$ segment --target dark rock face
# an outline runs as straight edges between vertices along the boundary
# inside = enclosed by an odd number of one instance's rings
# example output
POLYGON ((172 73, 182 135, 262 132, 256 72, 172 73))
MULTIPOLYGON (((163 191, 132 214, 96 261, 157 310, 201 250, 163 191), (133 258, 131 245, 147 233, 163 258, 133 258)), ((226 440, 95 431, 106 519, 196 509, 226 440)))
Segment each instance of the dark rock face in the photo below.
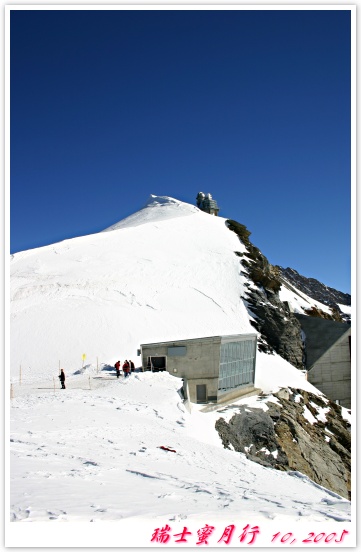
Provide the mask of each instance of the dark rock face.
POLYGON ((227 220, 228 227, 237 234, 241 242, 245 245, 247 253, 234 252, 240 257, 241 270, 254 284, 242 298, 254 320, 252 323, 261 336, 258 342, 259 349, 264 352, 271 353, 275 352, 297 368, 303 369, 304 347, 301 337, 301 325, 289 308, 279 298, 279 291, 281 287, 281 281, 278 268, 270 264, 265 256, 249 240, 250 233, 245 226, 235 221, 227 220))
POLYGON ((274 430, 274 425, 272 419, 268 414, 261 410, 248 407, 240 407, 238 413, 234 415, 228 425, 222 417, 216 423, 216 428, 222 440, 223 446, 227 448, 233 447, 234 450, 245 453, 248 458, 264 466, 277 468, 280 463, 284 466, 287 466, 287 458, 283 451, 279 451, 279 447, 274 430), (277 458, 271 453, 277 451, 277 458))
POLYGON ((245 295, 244 299, 251 314, 255 319, 253 323, 254 327, 260 332, 261 336, 259 340, 259 350, 270 353, 274 351, 298 369, 304 369, 304 344, 301 338, 301 326, 294 314, 290 312, 287 306, 279 299, 278 295, 266 289, 258 288, 260 289, 252 289, 245 295))
POLYGON ((301 472, 317 483, 350 500, 351 486, 351 434, 347 423, 342 417, 340 407, 322 396, 312 394, 302 390, 286 390, 276 393, 277 402, 267 401, 268 411, 240 405, 228 424, 222 417, 216 423, 216 428, 222 440, 223 446, 246 454, 249 459, 261 464, 275 469, 301 472))
POLYGON ((349 317, 341 312, 337 304, 347 305, 351 305, 351 295, 346 293, 341 292, 333 288, 328 287, 317 280, 313 278, 308 278, 299 274, 297 271, 291 268, 285 268, 277 266, 281 278, 296 288, 310 297, 330 307, 334 310, 334 314, 333 319, 340 321, 349 321, 349 317), (337 313, 339 314, 339 318, 337 320, 337 313))
MULTIPOLYGON (((348 425, 342 417, 340 407, 322 396, 299 390, 284 389, 275 394, 267 403, 268 411, 246 406, 233 406, 235 413, 228 423, 222 418, 217 419, 216 427, 225 448, 231 448, 246 455, 249 459, 268 467, 281 470, 298 471, 307 475, 311 480, 350 500, 351 484, 351 437, 348 425)), ((310 309, 309 316, 320 316, 342 321, 338 304, 350 304, 350 296, 327 287, 315 280, 302 277, 295 271, 271 265, 261 252, 249 240, 250 233, 245 226, 235 221, 227 220, 227 227, 236 233, 246 249, 246 253, 234 252, 240 259, 240 272, 246 276, 249 282, 246 293, 242 298, 253 319, 252 323, 260 335, 258 342, 259 350, 272 354, 274 351, 297 368, 302 369, 305 362, 304 347, 301 336, 301 325, 297 318, 279 298, 279 291, 282 285, 286 285, 295 292, 300 291, 333 309, 332 315, 310 309)))

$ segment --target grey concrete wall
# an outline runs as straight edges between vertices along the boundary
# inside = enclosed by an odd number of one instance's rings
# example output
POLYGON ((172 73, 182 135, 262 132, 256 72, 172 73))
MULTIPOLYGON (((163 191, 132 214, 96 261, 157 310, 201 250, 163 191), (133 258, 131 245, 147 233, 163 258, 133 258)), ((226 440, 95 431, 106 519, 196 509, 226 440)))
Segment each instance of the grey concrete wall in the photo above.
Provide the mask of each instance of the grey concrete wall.
POLYGON ((349 329, 326 353, 321 356, 308 373, 308 380, 328 397, 334 401, 339 400, 341 405, 347 408, 351 408, 351 364, 349 344, 349 337, 352 329, 349 329))
MULTIPOLYGON (((255 388, 253 384, 252 385, 240 387, 233 389, 227 390, 229 391, 224 392, 220 395, 218 395, 218 399, 217 402, 220 403, 226 402, 231 400, 234 399, 240 398, 244 395, 248 395, 251 391, 255 390, 255 388)), ((261 392, 260 388, 258 391, 261 392)))
MULTIPOLYGON (((248 336, 216 336, 214 337, 200 338, 194 339, 141 345, 142 355, 142 364, 143 370, 147 370, 147 361, 148 357, 166 357, 166 370, 172 375, 184 379, 186 383, 183 388, 187 394, 187 398, 193 403, 197 403, 197 385, 206 385, 207 395, 207 400, 212 400, 216 401, 218 396, 218 385, 220 358, 220 350, 221 342, 228 342, 237 341, 250 337, 248 336), (171 347, 176 347, 178 346, 186 347, 186 354, 183 356, 171 356, 167 350, 171 347)), ((239 396, 243 394, 245 388, 238 388, 231 390, 224 395, 228 398, 232 396, 239 396)))
POLYGON ((305 343, 306 347, 306 368, 311 369, 314 364, 344 335, 350 330, 350 326, 348 324, 300 314, 295 314, 296 318, 300 321, 302 329, 306 337, 305 343))
POLYGON ((217 400, 218 378, 209 378, 203 377, 205 378, 194 378, 188 381, 189 396, 189 400, 193 403, 197 403, 197 385, 206 385, 207 395, 206 401, 211 399, 215 401, 217 400))
POLYGON ((193 379, 212 378, 218 378, 219 370, 220 344, 222 338, 219 337, 208 338, 193 340, 184 340, 180 341, 155 344, 146 344, 141 346, 142 350, 142 362, 143 370, 147 369, 147 358, 150 356, 165 356, 167 359, 166 369, 170 374, 181 378, 185 378, 189 381, 193 379), (168 355, 168 348, 174 346, 181 346, 187 347, 186 356, 172 356, 168 355))
POLYGON ((142 345, 142 362, 143 370, 147 369, 147 360, 149 356, 166 356, 166 369, 170 374, 180 378, 184 378, 187 383, 187 397, 192 403, 197 403, 197 385, 206 384, 207 397, 216 400, 218 388, 219 362, 221 337, 218 337, 193 340, 184 340, 177 342, 146 345, 142 345), (171 356, 167 353, 169 347, 180 345, 186 347, 186 356, 171 356))

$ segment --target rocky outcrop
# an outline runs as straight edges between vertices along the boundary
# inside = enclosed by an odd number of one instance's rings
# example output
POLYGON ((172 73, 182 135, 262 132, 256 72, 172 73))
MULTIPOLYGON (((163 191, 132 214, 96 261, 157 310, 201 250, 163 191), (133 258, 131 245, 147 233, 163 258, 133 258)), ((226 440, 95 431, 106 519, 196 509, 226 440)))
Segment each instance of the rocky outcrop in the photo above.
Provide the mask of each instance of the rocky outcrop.
POLYGON ((301 326, 294 314, 290 312, 289 308, 279 299, 278 294, 261 287, 249 289, 243 298, 247 306, 250 313, 254 319, 251 323, 261 335, 258 342, 260 351, 271 353, 274 351, 298 369, 304 369, 304 344, 301 337, 301 326))
MULTIPOLYGON (((249 459, 268 467, 280 470, 301 472, 320 485, 350 500, 351 490, 351 434, 347 422, 343 419, 341 408, 324 397, 301 390, 284 389, 264 400, 267 410, 236 405, 224 408, 228 412, 231 407, 234 414, 228 422, 222 417, 217 420, 216 427, 224 446, 245 454, 249 459)), ((242 298, 252 318, 251 322, 259 333, 258 346, 261 351, 278 354, 297 368, 302 369, 305 365, 305 355, 300 322, 289 308, 279 297, 280 286, 285 285, 297 294, 298 290, 332 308, 332 314, 326 313, 314 307, 304 314, 342 321, 337 303, 349 305, 349 297, 312 279, 304 279, 295 271, 271 265, 263 254, 249 240, 250 233, 244 225, 232 220, 226 220, 228 228, 235 232, 245 247, 246 252, 234 251, 240 260, 240 271, 246 278, 246 291, 242 298)))
POLYGON ((245 245, 247 253, 235 252, 240 258, 241 270, 253 284, 248 286, 248 290, 242 298, 253 319, 252 324, 260 334, 258 341, 259 350, 269 353, 275 352, 294 366, 300 369, 304 368, 304 345, 301 338, 301 327, 299 322, 286 304, 281 301, 278 293, 281 287, 281 281, 278 268, 270 264, 265 256, 249 240, 250 233, 244 225, 232 220, 226 220, 228 228, 237 234, 241 242, 245 245))
MULTIPOLYGON (((346 293, 341 292, 324 284, 313 278, 308 278, 299 274, 297 271, 291 268, 284 268, 280 266, 277 266, 281 280, 285 285, 289 284, 313 299, 332 308, 332 315, 329 319, 348 322, 350 321, 350 317, 346 314, 342 313, 338 305, 351 305, 351 295, 346 293)), ((315 316, 325 317, 323 313, 317 313, 305 313, 315 316)))
POLYGON ((267 410, 242 406, 233 407, 235 413, 228 423, 222 417, 216 421, 216 428, 222 440, 223 446, 244 453, 250 460, 275 469, 301 472, 320 485, 348 499, 351 494, 351 437, 349 425, 342 417, 341 408, 321 395, 317 395, 298 389, 282 389, 266 401, 267 410))

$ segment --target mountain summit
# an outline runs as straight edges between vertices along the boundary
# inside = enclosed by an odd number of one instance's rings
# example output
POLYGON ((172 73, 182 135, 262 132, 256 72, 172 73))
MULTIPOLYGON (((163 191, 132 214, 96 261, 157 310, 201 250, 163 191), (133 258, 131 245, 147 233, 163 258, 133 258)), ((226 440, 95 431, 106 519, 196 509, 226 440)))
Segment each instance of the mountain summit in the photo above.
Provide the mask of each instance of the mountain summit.
POLYGON ((275 271, 258 249, 248 242, 249 232, 241 225, 220 217, 211 216, 194 206, 169 197, 151 195, 143 208, 99 233, 67 240, 47 246, 14 254, 11 259, 11 372, 15 377, 20 365, 27 378, 37 374, 47 375, 60 361, 66 370, 75 370, 84 354, 90 363, 114 363, 119 357, 134 358, 141 343, 230 334, 259 332, 261 351, 278 353, 297 367, 302 368, 298 325, 293 332, 288 311, 268 327, 274 313, 281 312, 286 302, 302 312, 304 308, 320 304, 301 293, 294 293, 283 287, 275 271), (280 333, 287 339, 279 343, 280 333))
POLYGON ((117 230, 122 228, 138 226, 144 224, 158 222, 175 218, 189 216, 199 211, 198 208, 187 203, 165 196, 159 196, 151 195, 142 209, 104 230, 107 231, 117 230))
MULTIPOLYGON (((314 305, 314 301, 291 286, 284 288, 279 273, 249 240, 249 231, 239 223, 211 215, 191 205, 166 197, 152 196, 141 210, 98 233, 15 254, 11 259, 11 317, 12 469, 12 520, 83 519, 91 521, 127 518, 153 514, 162 528, 166 522, 209 512, 238 516, 244 509, 248 521, 279 516, 298 520, 301 515, 312 521, 349 520, 350 472, 350 439, 348 411, 324 397, 305 377, 302 369, 302 341, 294 310, 314 305), (256 333, 258 337, 255 383, 261 394, 230 405, 186 405, 181 396, 181 381, 168 373, 139 372, 117 381, 113 367, 116 360, 133 359, 138 369, 137 350, 141 344, 236 334, 256 333), (55 391, 60 366, 67 373, 66 389, 55 391), (273 499, 282 489, 282 503, 273 499), (132 493, 131 509, 125 487, 132 493)), ((318 308, 328 308, 316 302, 318 308)))
POLYGON ((79 360, 84 353, 90 362, 115 362, 120 355, 125 358, 134 358, 140 343, 216 335, 254 332, 248 312, 241 298, 246 280, 239 273, 239 260, 234 251, 244 249, 235 234, 229 231, 223 218, 207 215, 196 207, 168 197, 151 196, 144 208, 102 232, 15 254, 11 260, 11 294, 12 308, 11 355, 12 373, 17 373, 20 365, 29 377, 35 373, 45 374, 60 361, 66 370, 72 370, 79 365, 79 360))

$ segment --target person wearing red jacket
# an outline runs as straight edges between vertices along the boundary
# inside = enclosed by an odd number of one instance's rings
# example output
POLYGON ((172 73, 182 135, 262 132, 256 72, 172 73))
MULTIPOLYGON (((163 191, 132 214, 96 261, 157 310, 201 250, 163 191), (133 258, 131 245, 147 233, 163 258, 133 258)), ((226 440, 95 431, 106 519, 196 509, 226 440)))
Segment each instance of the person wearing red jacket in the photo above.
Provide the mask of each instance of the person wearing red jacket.
POLYGON ((123 368, 124 376, 124 377, 128 377, 130 373, 130 366, 128 360, 125 360, 125 361, 122 368, 123 368))

